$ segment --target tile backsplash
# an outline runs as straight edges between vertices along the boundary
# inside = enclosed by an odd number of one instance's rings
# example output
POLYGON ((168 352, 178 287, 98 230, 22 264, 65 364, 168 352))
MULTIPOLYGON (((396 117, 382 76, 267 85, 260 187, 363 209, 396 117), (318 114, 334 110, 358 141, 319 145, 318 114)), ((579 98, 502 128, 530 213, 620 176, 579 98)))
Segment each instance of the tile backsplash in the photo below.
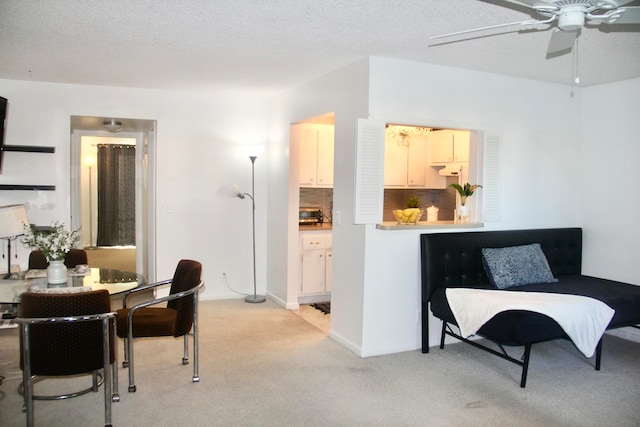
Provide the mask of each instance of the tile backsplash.
MULTIPOLYGON (((439 208, 438 217, 439 220, 453 220, 456 203, 456 193, 454 189, 449 188, 445 189, 384 189, 384 206, 383 221, 395 221, 392 210, 406 208, 407 200, 414 196, 419 198, 421 202, 421 206, 425 209, 433 205, 439 208)), ((320 188, 300 187, 300 207, 309 207, 322 209, 324 214, 325 222, 331 222, 331 218, 333 206, 333 188, 320 188)), ((423 216, 422 220, 426 220, 426 211, 423 216)))
MULTIPOLYGON (((396 209, 405 209, 407 206, 407 202, 410 197, 418 197, 421 203, 421 207, 425 209, 433 205, 439 209, 438 216, 438 220, 454 220, 454 211, 456 207, 456 191, 450 187, 446 189, 384 189, 384 206, 383 221, 395 221, 392 211, 396 209)), ((426 221, 426 212, 422 216, 422 221, 426 221)))
POLYGON ((332 222, 331 218, 333 206, 333 188, 318 188, 300 187, 300 198, 299 207, 308 207, 323 209, 324 221, 327 222, 332 222))

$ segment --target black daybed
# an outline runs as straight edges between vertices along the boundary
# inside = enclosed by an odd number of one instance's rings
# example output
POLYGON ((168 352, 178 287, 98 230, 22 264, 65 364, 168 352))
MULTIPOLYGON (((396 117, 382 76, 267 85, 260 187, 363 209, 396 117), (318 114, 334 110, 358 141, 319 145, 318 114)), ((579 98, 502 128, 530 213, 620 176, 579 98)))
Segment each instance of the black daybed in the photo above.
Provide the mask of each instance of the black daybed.
MULTIPOLYGON (((582 251, 582 230, 578 228, 547 229, 421 234, 422 300, 422 353, 429 353, 429 308, 435 317, 443 320, 440 348, 444 348, 445 335, 449 335, 487 351, 522 367, 520 387, 525 387, 530 353, 532 344, 568 337, 562 327, 554 320, 546 315, 526 310, 505 310, 496 314, 480 327, 475 334, 496 344, 496 349, 462 337, 451 325, 459 326, 447 300, 447 288, 469 288, 501 291, 490 282, 483 263, 483 248, 508 248, 534 244, 539 244, 551 270, 553 281, 509 287, 506 291, 538 292, 587 296, 603 302, 615 311, 606 329, 611 329, 640 324, 640 286, 581 275, 582 251), (504 346, 524 346, 523 358, 514 358, 507 353, 504 346)), ((600 370, 602 343, 601 338, 595 349, 596 358, 595 369, 600 370)), ((485 293, 491 296, 501 293, 485 293)))

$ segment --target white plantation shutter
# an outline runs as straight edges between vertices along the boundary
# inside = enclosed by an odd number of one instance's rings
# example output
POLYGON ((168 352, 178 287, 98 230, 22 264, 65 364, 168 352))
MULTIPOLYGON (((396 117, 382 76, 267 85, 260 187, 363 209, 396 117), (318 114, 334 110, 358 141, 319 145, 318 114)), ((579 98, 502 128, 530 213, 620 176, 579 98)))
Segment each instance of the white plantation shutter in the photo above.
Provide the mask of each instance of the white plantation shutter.
POLYGON ((490 132, 484 132, 484 152, 483 167, 484 171, 482 192, 483 196, 483 215, 482 220, 485 222, 495 222, 501 220, 501 135, 490 132))
POLYGON ((354 224, 376 224, 382 222, 384 199, 384 132, 385 124, 374 120, 358 119, 358 126, 356 148, 355 192, 354 219, 354 224))

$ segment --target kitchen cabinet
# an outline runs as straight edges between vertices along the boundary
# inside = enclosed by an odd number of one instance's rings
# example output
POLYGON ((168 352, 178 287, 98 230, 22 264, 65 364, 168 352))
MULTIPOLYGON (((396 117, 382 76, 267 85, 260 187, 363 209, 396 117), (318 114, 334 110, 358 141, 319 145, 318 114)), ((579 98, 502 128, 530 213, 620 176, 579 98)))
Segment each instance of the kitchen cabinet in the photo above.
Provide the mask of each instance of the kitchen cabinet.
POLYGON ((305 303, 327 301, 331 290, 332 250, 332 237, 330 232, 323 233, 315 232, 302 232, 300 239, 300 285, 299 302, 305 303))
POLYGON ((399 145, 393 141, 385 142, 385 161, 384 184, 385 188, 415 188, 438 189, 446 188, 446 177, 439 176, 438 170, 429 166, 430 160, 429 140, 427 136, 415 136, 410 139, 409 145, 399 145))
POLYGON ((445 163, 459 162, 461 163, 468 162, 469 158, 470 132, 455 130, 446 129, 431 132, 431 165, 437 165, 445 163))
POLYGON ((398 144, 396 141, 386 141, 385 146, 384 183, 385 187, 401 188, 404 187, 425 187, 426 183, 427 163, 427 141, 425 137, 419 136, 412 137, 407 145, 398 144))
POLYGON ((330 187, 333 185, 334 159, 334 126, 328 125, 305 124, 300 126, 300 147, 299 170, 299 182, 300 186, 309 187, 330 187))

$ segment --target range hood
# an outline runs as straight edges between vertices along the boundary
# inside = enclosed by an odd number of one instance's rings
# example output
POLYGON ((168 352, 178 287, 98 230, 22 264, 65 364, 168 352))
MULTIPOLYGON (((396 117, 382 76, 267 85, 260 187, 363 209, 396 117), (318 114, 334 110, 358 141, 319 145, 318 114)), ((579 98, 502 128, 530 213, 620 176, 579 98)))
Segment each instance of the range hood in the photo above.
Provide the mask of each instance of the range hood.
POLYGON ((440 176, 459 176, 461 173, 462 168, 462 164, 460 163, 451 163, 446 165, 441 169, 438 172, 440 176))

